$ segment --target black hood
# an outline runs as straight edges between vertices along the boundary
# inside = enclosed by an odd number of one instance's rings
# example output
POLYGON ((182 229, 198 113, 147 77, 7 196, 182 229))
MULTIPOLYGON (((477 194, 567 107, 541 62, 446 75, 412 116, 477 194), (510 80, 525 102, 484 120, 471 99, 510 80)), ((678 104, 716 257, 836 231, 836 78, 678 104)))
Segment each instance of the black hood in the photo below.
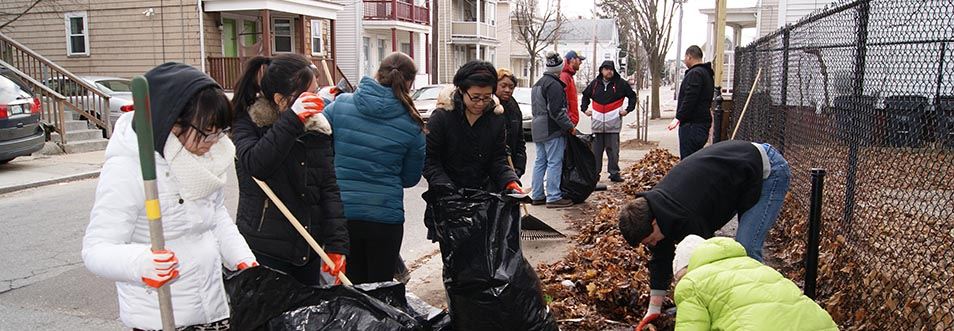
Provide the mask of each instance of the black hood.
POLYGON ((610 68, 614 71, 614 76, 611 80, 617 79, 621 79, 621 77, 615 66, 615 62, 611 60, 607 60, 603 62, 599 68, 600 73, 599 71, 597 74, 597 78, 595 79, 602 79, 602 74, 601 72, 603 68, 610 68))
POLYGON ((207 75, 194 67, 185 64, 173 62, 168 62, 152 69, 144 75, 148 82, 155 149, 163 157, 164 146, 173 126, 187 104, 198 91, 211 86, 221 87, 207 75))
POLYGON ((711 62, 706 62, 704 63, 700 63, 693 66, 686 71, 691 70, 697 68, 697 67, 703 69, 710 77, 714 76, 714 70, 713 70, 711 62))

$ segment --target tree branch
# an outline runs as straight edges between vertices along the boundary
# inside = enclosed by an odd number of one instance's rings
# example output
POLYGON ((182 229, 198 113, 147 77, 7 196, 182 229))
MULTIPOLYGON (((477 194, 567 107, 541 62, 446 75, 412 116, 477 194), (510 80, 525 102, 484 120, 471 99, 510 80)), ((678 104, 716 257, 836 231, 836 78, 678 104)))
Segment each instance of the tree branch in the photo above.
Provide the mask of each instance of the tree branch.
POLYGON ((2 24, 0 24, 0 29, 2 29, 6 27, 19 19, 28 13, 34 8, 41 2, 44 0, 34 0, 27 8, 8 21, 2 24))

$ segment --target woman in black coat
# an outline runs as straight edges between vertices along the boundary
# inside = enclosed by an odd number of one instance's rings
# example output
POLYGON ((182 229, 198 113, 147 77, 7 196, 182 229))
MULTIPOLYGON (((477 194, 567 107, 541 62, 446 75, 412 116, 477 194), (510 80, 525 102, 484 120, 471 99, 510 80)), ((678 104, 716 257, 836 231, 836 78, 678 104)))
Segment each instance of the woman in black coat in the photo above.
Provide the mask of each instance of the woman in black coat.
POLYGON ((507 189, 520 191, 518 178, 509 165, 507 159, 508 154, 506 141, 507 119, 492 112, 496 106, 492 100, 497 82, 495 68, 489 62, 479 61, 471 61, 460 68, 454 78, 455 90, 452 97, 453 109, 435 109, 428 121, 427 147, 424 171, 424 175, 430 187, 485 189, 489 187, 499 191, 507 189))
POLYGON ((232 101, 237 115, 232 127, 237 157, 236 168, 239 182, 240 196, 236 223, 261 264, 287 273, 306 285, 319 285, 322 270, 330 275, 324 277, 325 282, 342 271, 349 248, 348 234, 334 168, 334 156, 330 127, 322 114, 323 102, 319 97, 309 92, 317 88, 314 66, 302 56, 295 54, 287 54, 274 57, 257 57, 249 60, 232 101), (321 260, 273 203, 253 181, 253 177, 266 182, 288 208, 325 250, 338 267, 334 270, 322 265, 321 260))
POLYGON ((517 177, 521 177, 525 173, 527 160, 526 145, 523 133, 523 115, 518 103, 514 98, 513 95, 517 82, 516 78, 509 69, 501 68, 497 70, 497 85, 496 96, 499 98, 501 105, 504 109, 504 115, 507 120, 507 145, 517 177))

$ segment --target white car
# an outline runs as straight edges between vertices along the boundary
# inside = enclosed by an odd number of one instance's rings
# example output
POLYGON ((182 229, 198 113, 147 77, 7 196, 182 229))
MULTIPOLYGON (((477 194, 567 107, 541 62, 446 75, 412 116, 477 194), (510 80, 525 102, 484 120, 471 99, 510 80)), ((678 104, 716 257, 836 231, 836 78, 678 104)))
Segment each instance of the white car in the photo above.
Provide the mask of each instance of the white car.
POLYGON ((525 137, 529 140, 531 133, 532 112, 531 97, 531 88, 523 87, 518 87, 514 89, 513 97, 517 102, 522 114, 522 126, 525 137))
POLYGON ((426 122, 429 117, 436 106, 438 96, 441 90, 450 86, 452 86, 447 84, 443 84, 439 85, 429 85, 416 90, 411 97, 414 103, 415 108, 417 109, 421 116, 426 122))
MULTIPOLYGON (((129 79, 116 77, 96 76, 80 76, 79 78, 83 80, 105 94, 109 96, 110 124, 114 125, 122 113, 132 111, 133 109, 133 103, 131 93, 131 84, 129 79)), ((94 102, 95 99, 89 98, 82 93, 78 85, 69 80, 60 78, 53 78, 43 81, 45 85, 79 104, 86 102, 94 102)))

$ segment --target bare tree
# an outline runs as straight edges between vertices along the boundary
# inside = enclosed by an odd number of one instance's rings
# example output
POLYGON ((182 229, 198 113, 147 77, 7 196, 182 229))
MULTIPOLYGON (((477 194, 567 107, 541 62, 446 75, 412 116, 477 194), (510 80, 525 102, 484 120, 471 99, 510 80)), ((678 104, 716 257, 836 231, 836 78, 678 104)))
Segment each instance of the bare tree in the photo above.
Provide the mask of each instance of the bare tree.
POLYGON ((22 0, 20 1, 13 1, 0 5, 0 30, 6 28, 24 16, 32 12, 60 12, 63 5, 73 1, 61 0, 22 0))
POLYGON ((566 19, 561 16, 557 7, 547 6, 542 9, 539 5, 539 0, 515 0, 514 9, 511 14, 516 20, 516 24, 512 27, 516 40, 527 53, 530 59, 530 74, 529 81, 532 86, 536 77, 540 53, 548 47, 554 45, 563 33, 563 25, 566 19))
POLYGON ((635 35, 646 54, 648 62, 648 70, 652 79, 652 88, 651 115, 653 119, 660 118, 659 102, 660 98, 660 89, 665 68, 666 55, 671 44, 670 35, 676 2, 668 0, 602 0, 599 4, 600 8, 610 14, 620 18, 621 27, 625 29, 627 34, 635 35))

